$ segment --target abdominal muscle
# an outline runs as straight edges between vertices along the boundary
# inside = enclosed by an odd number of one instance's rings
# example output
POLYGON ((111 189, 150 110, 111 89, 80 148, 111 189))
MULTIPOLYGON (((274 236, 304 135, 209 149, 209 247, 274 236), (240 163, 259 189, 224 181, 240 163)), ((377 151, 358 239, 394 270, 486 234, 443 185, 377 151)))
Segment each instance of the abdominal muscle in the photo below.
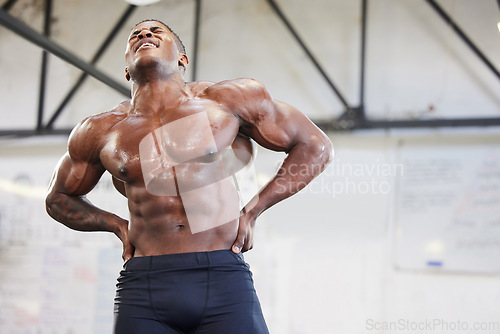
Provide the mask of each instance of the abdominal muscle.
POLYGON ((134 256, 145 256, 230 249, 237 236, 239 211, 239 199, 231 179, 231 177, 207 186, 182 193, 178 196, 158 196, 150 194, 144 186, 127 186, 127 196, 129 200, 130 219, 129 226, 129 240, 135 248, 134 256))

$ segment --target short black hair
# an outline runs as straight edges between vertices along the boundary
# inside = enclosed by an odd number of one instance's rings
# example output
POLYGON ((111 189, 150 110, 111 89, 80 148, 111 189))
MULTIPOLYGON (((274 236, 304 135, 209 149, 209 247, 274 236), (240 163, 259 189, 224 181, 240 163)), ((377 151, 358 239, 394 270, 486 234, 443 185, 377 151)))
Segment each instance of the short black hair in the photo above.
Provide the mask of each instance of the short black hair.
POLYGON ((176 43, 178 46, 180 52, 186 55, 186 49, 182 41, 179 37, 173 30, 172 28, 160 20, 156 19, 146 19, 137 23, 134 27, 142 23, 152 21, 160 23, 166 27, 175 37, 176 38, 178 43, 176 43))

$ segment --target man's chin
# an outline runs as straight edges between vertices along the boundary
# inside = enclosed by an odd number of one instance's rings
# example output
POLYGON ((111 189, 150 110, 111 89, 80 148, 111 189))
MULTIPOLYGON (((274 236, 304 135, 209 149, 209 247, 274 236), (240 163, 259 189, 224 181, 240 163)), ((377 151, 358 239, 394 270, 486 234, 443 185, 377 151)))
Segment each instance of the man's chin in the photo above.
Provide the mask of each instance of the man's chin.
POLYGON ((144 62, 157 62, 162 60, 158 58, 158 57, 154 52, 150 52, 153 50, 143 50, 145 51, 140 51, 137 53, 135 55, 134 63, 137 65, 139 65, 144 62))
POLYGON ((177 67, 177 64, 169 64, 169 62, 157 56, 152 52, 148 53, 144 52, 137 55, 134 61, 134 66, 135 70, 140 72, 142 71, 155 70, 159 71, 160 70, 164 71, 165 69, 177 67))

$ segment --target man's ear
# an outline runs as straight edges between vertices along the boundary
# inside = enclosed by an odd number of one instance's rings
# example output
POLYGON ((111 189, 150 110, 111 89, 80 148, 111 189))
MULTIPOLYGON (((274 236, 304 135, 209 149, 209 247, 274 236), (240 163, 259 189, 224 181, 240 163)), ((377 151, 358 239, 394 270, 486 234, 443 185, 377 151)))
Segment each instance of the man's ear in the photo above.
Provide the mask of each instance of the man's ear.
POLYGON ((184 69, 186 69, 189 62, 189 60, 187 56, 188 55, 182 54, 180 54, 178 65, 184 67, 184 69))
POLYGON ((130 81, 130 75, 128 71, 128 68, 125 68, 125 77, 127 81, 130 81))

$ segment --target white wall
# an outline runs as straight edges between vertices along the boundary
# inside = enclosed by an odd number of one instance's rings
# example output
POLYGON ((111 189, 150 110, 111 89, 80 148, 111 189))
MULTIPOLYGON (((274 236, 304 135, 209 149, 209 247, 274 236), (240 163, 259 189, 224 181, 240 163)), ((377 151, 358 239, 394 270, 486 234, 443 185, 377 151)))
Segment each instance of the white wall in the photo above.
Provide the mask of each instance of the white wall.
MULTIPOLYGON (((500 333, 500 277, 498 273, 451 271, 441 268, 400 269, 396 262, 401 223, 398 185, 408 165, 399 169, 400 142, 414 144, 439 156, 447 157, 451 148, 467 151, 500 145, 499 128, 454 130, 382 131, 331 134, 336 150, 335 162, 323 175, 301 193, 267 211, 259 221, 254 249, 245 256, 252 267, 266 318, 273 333, 351 333, 390 332, 379 327, 397 322, 396 332, 443 332, 452 326, 496 323, 497 328, 472 333, 500 333), (354 175, 338 166, 361 166, 362 171, 354 175)), ((43 210, 43 193, 55 163, 65 150, 65 137, 0 141, 0 309, 0 333, 109 333, 115 279, 120 268, 120 244, 113 235, 73 232, 52 221, 43 210), (29 196, 20 195, 29 189, 29 196)), ((370 5, 367 67, 367 113, 372 118, 406 118, 499 116, 500 99, 497 81, 423 1, 371 0, 370 5)), ((289 102, 313 118, 322 119, 340 114, 343 108, 264 1, 223 1, 204 1, 199 71, 199 78, 212 81, 247 76, 263 81, 276 98, 289 102)), ((278 2, 352 105, 358 104, 359 46, 359 1, 319 0, 278 2)), ((0 64, 1 128, 31 128, 35 124, 40 56, 38 49, 0 26, 0 64)), ((126 5, 123 1, 55 0, 54 39, 88 61, 126 5)), ((439 2, 460 24, 499 68, 500 46, 497 27, 498 9, 495 1, 448 0, 439 2)), ((56 125, 70 127, 89 114, 108 110, 124 98, 94 80, 88 80, 56 125)), ((192 51, 193 2, 169 0, 136 11, 130 25, 144 18, 157 17, 171 24, 192 51)), ((80 72, 51 57, 46 120, 80 72)), ((128 29, 122 30, 98 66, 123 84, 123 49, 128 29)), ((92 198, 111 210, 125 214, 123 197, 109 195, 110 184, 107 176, 92 198)), ((11 12, 38 30, 41 24, 39 3, 19 1, 11 12)), ((270 176, 282 155, 259 150, 257 167, 261 180, 270 176)), ((486 265, 497 259, 498 247, 481 253, 486 265)), ((432 211, 424 219, 440 225, 442 215, 432 211)), ((463 165, 475 165, 463 157, 463 165)), ((497 213, 479 212, 478 217, 497 213)), ((498 194, 498 188, 486 190, 498 194)), ((498 173, 499 164, 491 166, 498 173)))
MULTIPOLYGON (((447 148, 478 151, 484 147, 495 147, 495 171, 500 170, 499 133, 482 134, 444 131, 429 132, 402 131, 382 133, 359 133, 355 136, 345 135, 332 135, 336 150, 336 157, 332 165, 302 193, 273 208, 261 218, 255 250, 247 256, 257 269, 256 282, 274 331, 278 333, 382 333, 391 331, 374 331, 392 322, 397 330, 391 332, 441 332, 453 326, 487 326, 486 322, 495 322, 487 333, 497 333, 500 306, 498 298, 500 276, 497 268, 499 232, 498 226, 488 231, 494 235, 495 245, 487 251, 478 254, 472 249, 466 254, 440 254, 446 258, 458 256, 464 265, 471 257, 485 261, 497 270, 490 274, 479 270, 459 271, 450 269, 446 260, 440 268, 426 267, 425 257, 418 268, 400 268, 396 260, 397 252, 406 251, 405 245, 398 248, 396 243, 401 237, 403 223, 397 219, 398 199, 401 192, 397 184, 406 177, 410 166, 398 159, 401 142, 413 143, 426 150, 431 150, 437 158, 450 156, 447 148), (428 326, 421 330, 411 331, 414 326, 428 326)), ((428 230, 436 238, 446 239, 453 231, 442 232, 439 228, 442 224, 451 225, 452 221, 445 222, 434 212, 421 216, 425 221, 435 225, 428 230)), ((269 167, 279 158, 267 151, 259 156, 269 167)), ((495 189, 494 199, 498 204, 500 179, 496 176, 491 183, 495 189)), ((463 156, 461 168, 479 163, 463 156)), ((442 205, 441 209, 447 212, 456 210, 459 204, 442 205)), ((465 191, 457 197, 468 198, 465 191)), ((482 213, 476 212, 478 222, 482 213)), ((500 213, 495 208, 495 219, 500 213)), ((467 180, 474 180, 473 174, 467 180)))
MULTIPOLYGON (((415 326, 431 326, 437 333, 446 326, 494 326, 487 333, 499 333, 498 322, 500 279, 498 271, 487 273, 478 270, 460 271, 448 270, 446 263, 440 268, 399 268, 395 260, 398 249, 395 245, 401 224, 397 219, 399 184, 409 167, 397 158, 401 141, 416 144, 446 157, 448 152, 439 147, 450 147, 467 150, 495 147, 495 159, 494 198, 499 199, 500 136, 494 130, 479 134, 471 131, 362 132, 355 135, 331 135, 336 148, 336 159, 324 173, 302 192, 270 209, 258 221, 254 250, 246 254, 247 261, 251 264, 257 288, 268 323, 273 333, 367 333, 391 323, 403 332, 415 326)), ((114 282, 120 268, 121 243, 113 236, 100 233, 82 233, 69 230, 51 220, 43 211, 43 195, 52 167, 65 149, 63 140, 47 138, 43 144, 35 144, 33 140, 2 141, 2 165, 0 221, 2 315, 0 329, 14 333, 59 328, 55 333, 107 333, 111 323, 114 282), (20 195, 23 190, 30 190, 27 196, 20 195)), ((91 198, 97 204, 126 216, 125 202, 121 196, 113 193, 108 174, 91 198)), ((273 173, 283 155, 259 149, 255 165, 262 183, 273 173)), ((497 267, 499 231, 497 226, 494 238, 498 245, 479 256, 493 267, 497 267)), ((441 225, 440 216, 424 215, 425 220, 441 225)), ((467 253, 461 258, 465 261, 476 253, 467 253)), ((459 198, 468 198, 465 191, 459 198)))

